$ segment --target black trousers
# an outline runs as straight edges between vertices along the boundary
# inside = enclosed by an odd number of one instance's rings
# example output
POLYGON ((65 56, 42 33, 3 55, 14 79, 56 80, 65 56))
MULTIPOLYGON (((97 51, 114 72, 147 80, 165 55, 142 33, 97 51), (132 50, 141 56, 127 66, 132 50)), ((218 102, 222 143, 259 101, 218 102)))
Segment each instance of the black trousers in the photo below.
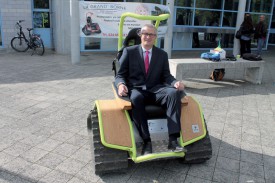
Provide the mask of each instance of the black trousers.
POLYGON ((241 57, 242 57, 244 53, 251 53, 251 40, 241 40, 240 38, 240 42, 241 50, 240 49, 241 54, 240 52, 241 57))
POLYGON ((152 103, 159 105, 166 110, 168 131, 169 135, 172 134, 179 133, 181 129, 180 125, 181 107, 181 91, 179 91, 175 88, 170 87, 166 87, 154 93, 147 91, 138 89, 134 89, 130 91, 130 97, 132 104, 132 117, 135 124, 143 140, 150 139, 150 135, 147 120, 147 116, 145 110, 145 105, 152 103))

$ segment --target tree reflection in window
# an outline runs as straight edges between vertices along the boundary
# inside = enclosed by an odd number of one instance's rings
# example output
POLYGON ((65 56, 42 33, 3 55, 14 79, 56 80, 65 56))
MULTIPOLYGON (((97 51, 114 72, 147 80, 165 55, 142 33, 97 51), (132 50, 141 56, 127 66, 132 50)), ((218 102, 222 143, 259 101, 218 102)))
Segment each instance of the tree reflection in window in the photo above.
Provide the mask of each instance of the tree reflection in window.
POLYGON ((177 11, 176 25, 192 25, 192 23, 193 11, 190 9, 188 9, 178 8, 177 11))
POLYGON ((50 28, 50 21, 49 12, 34 12, 33 15, 34 28, 50 28))
POLYGON ((194 5, 194 4, 193 0, 176 0, 175 2, 175 6, 189 7, 193 7, 194 5))
POLYGON ((270 0, 264 0, 266 1, 258 0, 251 0, 250 8, 250 12, 258 12, 271 13, 272 7, 272 1, 270 0))
POLYGON ((221 9, 222 7, 222 0, 207 0, 209 1, 201 0, 196 0, 196 8, 200 8, 215 9, 221 9))

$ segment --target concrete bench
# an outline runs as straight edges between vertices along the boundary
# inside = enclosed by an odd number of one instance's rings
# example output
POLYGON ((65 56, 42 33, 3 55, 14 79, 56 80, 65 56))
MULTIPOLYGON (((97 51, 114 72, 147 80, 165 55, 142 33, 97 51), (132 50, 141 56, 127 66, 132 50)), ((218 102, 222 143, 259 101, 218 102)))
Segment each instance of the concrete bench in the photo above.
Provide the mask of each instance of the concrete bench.
POLYGON ((264 61, 251 61, 245 60, 241 58, 237 59, 237 61, 229 61, 223 60, 219 62, 215 62, 199 58, 189 58, 187 59, 169 59, 169 63, 171 74, 178 80, 184 80, 183 76, 185 72, 192 70, 206 69, 210 69, 212 70, 222 68, 229 68, 233 69, 234 68, 238 69, 243 68, 245 69, 244 75, 244 79, 255 84, 261 84, 264 67, 264 61))

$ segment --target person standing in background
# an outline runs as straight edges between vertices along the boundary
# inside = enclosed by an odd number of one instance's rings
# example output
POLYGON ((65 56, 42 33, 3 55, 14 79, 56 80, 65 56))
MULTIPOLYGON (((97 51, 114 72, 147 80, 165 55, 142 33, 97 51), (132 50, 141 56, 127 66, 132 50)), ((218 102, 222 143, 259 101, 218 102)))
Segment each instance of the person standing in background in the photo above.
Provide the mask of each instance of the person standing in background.
POLYGON ((262 47, 264 46, 266 39, 267 32, 267 28, 265 22, 265 17, 264 15, 260 15, 260 17, 259 21, 256 26, 255 29, 254 39, 257 39, 257 57, 260 58, 261 58, 262 52, 262 47))
POLYGON ((249 13, 245 14, 244 20, 241 25, 240 30, 241 28, 241 34, 240 43, 241 47, 240 52, 241 57, 242 57, 244 53, 251 53, 251 36, 254 32, 254 27, 252 23, 252 19, 249 13))

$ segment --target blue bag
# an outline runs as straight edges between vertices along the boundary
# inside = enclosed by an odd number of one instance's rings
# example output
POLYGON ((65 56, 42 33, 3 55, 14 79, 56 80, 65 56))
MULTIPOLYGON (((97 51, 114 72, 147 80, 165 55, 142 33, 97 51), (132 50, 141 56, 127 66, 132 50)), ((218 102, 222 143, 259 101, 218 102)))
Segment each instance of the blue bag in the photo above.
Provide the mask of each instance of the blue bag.
POLYGON ((220 54, 219 53, 215 53, 205 52, 207 53, 202 53, 201 56, 201 58, 206 59, 213 61, 217 61, 215 62, 220 61, 220 54))

